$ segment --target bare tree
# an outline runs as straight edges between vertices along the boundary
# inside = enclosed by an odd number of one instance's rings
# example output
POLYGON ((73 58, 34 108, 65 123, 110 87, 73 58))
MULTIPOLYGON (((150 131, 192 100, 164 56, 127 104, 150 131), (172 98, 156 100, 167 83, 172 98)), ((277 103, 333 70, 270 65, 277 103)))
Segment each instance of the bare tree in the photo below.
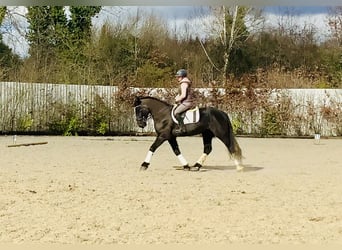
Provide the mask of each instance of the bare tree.
MULTIPOLYGON (((27 25, 25 14, 27 12, 27 8, 23 6, 8 6, 1 8, 0 15, 2 19, 2 29, 0 30, 0 34, 5 42, 11 47, 12 47, 13 51, 19 54, 25 54, 27 49, 27 44, 25 38, 25 36, 27 25)), ((0 22, 1 25, 1 19, 0 22)))
POLYGON ((205 31, 208 38, 218 39, 224 49, 223 56, 223 68, 219 69, 219 67, 213 63, 213 61, 210 56, 201 39, 199 41, 209 61, 215 69, 221 71, 223 84, 226 84, 228 76, 228 66, 229 68, 231 54, 234 48, 245 42, 250 36, 260 25, 263 21, 260 14, 261 12, 254 8, 250 7, 234 6, 230 7, 224 6, 219 7, 214 7, 210 9, 212 14, 208 22, 203 25, 207 27, 205 31))
POLYGON ((330 31, 332 35, 336 40, 339 45, 342 45, 342 6, 336 6, 331 8, 330 9, 330 14, 331 14, 329 19, 328 22, 330 29, 330 31))

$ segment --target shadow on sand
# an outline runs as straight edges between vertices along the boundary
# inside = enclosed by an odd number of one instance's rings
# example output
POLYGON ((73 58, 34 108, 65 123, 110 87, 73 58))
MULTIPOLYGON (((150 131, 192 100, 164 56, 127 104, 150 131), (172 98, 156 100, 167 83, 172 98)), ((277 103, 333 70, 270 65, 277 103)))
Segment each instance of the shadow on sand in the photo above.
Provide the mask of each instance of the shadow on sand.
MULTIPOLYGON (((229 170, 236 171, 236 166, 228 166, 208 165, 204 165, 200 170, 200 172, 213 171, 225 171, 229 170)), ((264 169, 263 167, 256 167, 249 165, 244 165, 244 169, 241 171, 238 172, 249 172, 258 171, 264 169)), ((183 170, 183 167, 177 166, 172 166, 177 170, 183 170)), ((190 171, 198 171, 196 170, 190 169, 192 170, 190 171)))

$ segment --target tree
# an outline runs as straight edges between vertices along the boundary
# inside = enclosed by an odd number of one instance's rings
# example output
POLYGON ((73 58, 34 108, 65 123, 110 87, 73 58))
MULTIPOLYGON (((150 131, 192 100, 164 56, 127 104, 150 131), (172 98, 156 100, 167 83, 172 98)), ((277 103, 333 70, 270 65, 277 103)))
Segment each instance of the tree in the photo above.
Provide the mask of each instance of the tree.
POLYGON ((6 14, 7 7, 5 6, 0 6, 0 25, 1 25, 6 14))
POLYGON ((90 41, 91 35, 91 31, 92 23, 91 21, 94 16, 100 12, 101 8, 100 6, 71 6, 70 9, 71 16, 69 17, 71 18, 68 24, 70 35, 72 40, 75 47, 82 46, 83 46, 88 42, 90 41))
POLYGON ((340 45, 342 45, 342 6, 336 6, 330 9, 330 11, 331 15, 328 21, 328 23, 330 27, 330 31, 332 35, 332 37, 336 39, 337 43, 340 45))
POLYGON ((152 14, 144 16, 140 16, 141 12, 137 13, 135 28, 135 42, 134 40, 135 48, 135 63, 136 67, 134 80, 141 86, 148 86, 152 82, 157 86, 164 86, 170 77, 172 70, 170 67, 172 63, 167 53, 165 53, 165 44, 168 39, 169 35, 165 22, 160 18, 152 14))
MULTIPOLYGON (((0 32, 0 76, 1 80, 9 80, 12 71, 14 73, 17 69, 20 63, 19 57, 17 55, 13 54, 12 49, 9 48, 3 41, 2 35, 0 32)), ((6 15, 7 15, 7 7, 5 6, 0 6, 0 26, 2 25, 6 15)))
POLYGON ((211 57, 210 52, 205 48, 204 44, 200 41, 203 49, 207 56, 209 61, 213 64, 214 67, 222 73, 222 80, 224 84, 226 84, 229 72, 234 72, 231 67, 232 67, 231 60, 234 55, 239 56, 239 51, 250 35, 250 33, 246 25, 246 20, 250 17, 249 25, 252 27, 256 27, 262 21, 258 12, 255 12, 255 9, 238 6, 230 7, 222 6, 217 8, 213 8, 214 17, 213 22, 209 25, 210 30, 207 34, 209 38, 216 39, 221 46, 217 46, 222 50, 218 54, 223 55, 222 60, 219 67, 214 63, 215 59, 211 57))
POLYGON ((135 38, 129 33, 130 27, 117 25, 113 27, 113 24, 106 23, 102 26, 98 36, 92 41, 90 49, 87 55, 97 72, 98 78, 102 84, 112 85, 116 84, 126 78, 128 78, 134 75, 135 66, 134 43, 135 38), (92 57, 90 53, 93 53, 92 57))
POLYGON ((323 59, 324 63, 324 67, 328 74, 328 80, 332 87, 340 88, 342 86, 341 82, 342 76, 342 48, 341 50, 342 44, 342 6, 335 6, 330 8, 330 16, 328 19, 328 24, 330 28, 331 38, 325 45, 327 53, 325 53, 323 59))
POLYGON ((29 30, 27 37, 31 47, 31 50, 43 50, 48 49, 48 51, 55 50, 60 50, 71 49, 71 46, 76 49, 90 41, 91 33, 91 18, 101 10, 101 6, 84 6, 70 7, 71 15, 69 21, 67 18, 65 12, 65 7, 61 6, 33 6, 28 7, 27 20, 29 23, 29 30))
POLYGON ((36 72, 44 68, 45 74, 36 75, 37 77, 47 79, 50 73, 59 79, 51 79, 55 81, 62 79, 68 83, 70 79, 75 80, 75 71, 77 72, 81 69, 85 68, 84 65, 86 61, 85 49, 88 45, 91 39, 92 17, 101 10, 101 6, 74 6, 69 8, 71 15, 67 19, 66 12, 67 8, 62 6, 30 6, 26 15, 29 26, 27 35, 27 39, 30 45, 29 53, 31 56, 30 60, 32 61, 36 72), (62 73, 65 69, 69 72, 62 73))
POLYGON ((30 45, 30 52, 51 53, 56 51, 65 49, 65 46, 64 46, 68 30, 67 29, 67 19, 65 15, 64 8, 63 6, 28 6, 28 12, 26 16, 29 23, 29 30, 27 34, 27 39, 30 45))

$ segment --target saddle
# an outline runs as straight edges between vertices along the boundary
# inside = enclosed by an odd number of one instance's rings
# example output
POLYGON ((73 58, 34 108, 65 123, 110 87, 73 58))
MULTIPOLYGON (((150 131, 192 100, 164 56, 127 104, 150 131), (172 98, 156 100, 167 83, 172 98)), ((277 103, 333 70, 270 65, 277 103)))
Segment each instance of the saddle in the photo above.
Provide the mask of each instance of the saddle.
MULTIPOLYGON (((198 122, 200 118, 200 114, 198 106, 195 107, 195 108, 187 110, 187 111, 181 114, 181 117, 183 117, 184 124, 198 123, 196 122, 198 122)), ((172 107, 171 116, 172 118, 175 123, 178 124, 178 122, 174 115, 174 111, 177 106, 178 105, 174 105, 173 109, 172 107)))

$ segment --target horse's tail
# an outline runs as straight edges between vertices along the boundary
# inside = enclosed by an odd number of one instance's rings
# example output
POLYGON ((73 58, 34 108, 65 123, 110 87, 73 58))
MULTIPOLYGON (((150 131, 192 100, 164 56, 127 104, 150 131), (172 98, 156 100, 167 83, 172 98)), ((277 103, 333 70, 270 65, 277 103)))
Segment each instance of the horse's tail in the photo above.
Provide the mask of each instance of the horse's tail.
POLYGON ((229 151, 236 160, 241 161, 242 159, 242 151, 239 145, 233 132, 233 128, 229 118, 228 119, 228 126, 229 138, 229 142, 228 149, 229 151))
POLYGON ((221 129, 214 131, 217 133, 213 133, 217 136, 224 142, 229 152, 234 158, 234 159, 241 160, 242 158, 242 151, 237 141, 233 131, 233 127, 229 117, 227 113, 216 109, 212 109, 213 114, 215 114, 215 117, 219 125, 220 123, 221 125, 221 129))
POLYGON ((233 138, 231 138, 233 146, 232 154, 234 157, 236 159, 240 161, 242 160, 242 151, 234 135, 233 134, 233 138))
POLYGON ((226 146, 231 156, 234 160, 237 168, 238 170, 242 170, 243 166, 242 165, 242 151, 239 145, 233 132, 233 129, 232 124, 228 115, 228 114, 215 108, 211 108, 211 112, 213 115, 213 117, 210 128, 216 137, 218 137, 226 146))

